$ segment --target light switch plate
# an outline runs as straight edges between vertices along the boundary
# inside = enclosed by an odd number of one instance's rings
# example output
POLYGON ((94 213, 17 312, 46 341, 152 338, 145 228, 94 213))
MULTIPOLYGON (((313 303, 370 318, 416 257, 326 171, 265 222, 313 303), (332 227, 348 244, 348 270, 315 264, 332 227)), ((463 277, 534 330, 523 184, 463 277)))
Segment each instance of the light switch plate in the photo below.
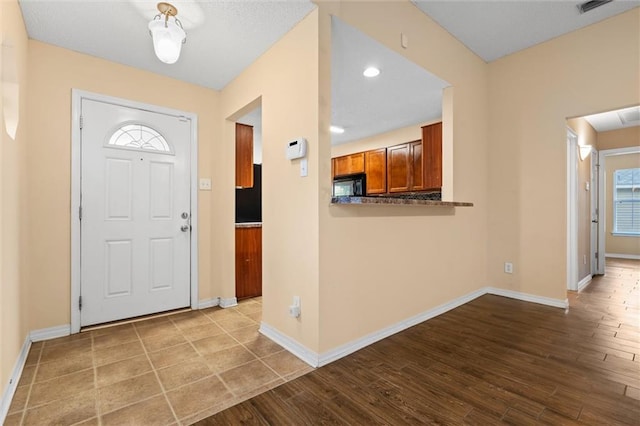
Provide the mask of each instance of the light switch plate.
POLYGON ((210 191, 212 187, 211 180, 210 178, 200 178, 199 181, 199 189, 202 190, 210 191))

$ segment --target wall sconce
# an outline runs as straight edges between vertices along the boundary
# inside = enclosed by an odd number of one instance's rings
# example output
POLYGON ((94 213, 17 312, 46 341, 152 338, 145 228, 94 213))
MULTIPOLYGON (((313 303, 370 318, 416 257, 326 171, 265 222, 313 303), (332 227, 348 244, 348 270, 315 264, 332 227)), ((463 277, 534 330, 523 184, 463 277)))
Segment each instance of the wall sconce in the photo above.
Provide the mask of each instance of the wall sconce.
POLYGON ((578 146, 579 150, 580 159, 583 161, 589 156, 592 150, 592 146, 590 145, 580 145, 578 146))
POLYGON ((186 41, 186 34, 181 23, 176 17, 178 10, 172 5, 165 2, 161 2, 156 5, 160 13, 149 23, 148 27, 153 40, 154 51, 159 60, 167 64, 172 64, 177 62, 181 51, 181 47, 186 41), (173 18, 173 22, 168 18, 173 18))

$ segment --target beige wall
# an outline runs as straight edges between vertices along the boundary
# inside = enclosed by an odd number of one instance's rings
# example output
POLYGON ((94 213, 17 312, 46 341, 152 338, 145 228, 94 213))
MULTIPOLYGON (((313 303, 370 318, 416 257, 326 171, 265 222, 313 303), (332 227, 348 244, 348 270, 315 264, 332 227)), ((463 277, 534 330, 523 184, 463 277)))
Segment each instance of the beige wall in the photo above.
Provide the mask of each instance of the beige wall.
POLYGON ((636 236, 619 236, 613 235, 613 189, 614 181, 613 174, 617 169, 640 168, 640 153, 620 155, 607 156, 605 162, 605 201, 606 217, 605 240, 605 251, 606 255, 613 254, 640 256, 640 237, 636 236))
MULTIPOLYGON (((591 164, 592 158, 590 154, 585 160, 580 159, 579 150, 577 156, 578 162, 577 185, 578 204, 577 208, 578 212, 578 281, 591 275, 591 200, 592 194, 591 189, 586 189, 587 182, 591 187, 591 164)), ((568 125, 578 136, 578 145, 583 146, 590 145, 595 149, 597 142, 597 133, 589 123, 583 118, 575 118, 567 120, 568 125)))
POLYGON ((217 236, 229 249, 214 252, 221 262, 229 265, 221 278, 227 294, 234 295, 234 253, 233 249, 234 215, 234 127, 231 121, 252 109, 254 100, 261 98, 263 131, 262 203, 263 237, 263 322, 296 340, 314 351, 318 351, 318 256, 318 180, 321 173, 319 167, 318 114, 318 14, 315 10, 222 91, 222 113, 219 121, 225 132, 221 143, 216 149, 217 164, 223 174, 220 183, 224 190, 217 202, 213 222, 221 227, 217 236), (308 139, 308 177, 300 177, 300 160, 289 161, 284 157, 286 143, 300 136, 308 139), (301 296, 302 315, 297 320, 288 316, 288 308, 294 296, 301 296))
POLYGON ((199 191, 199 296, 201 300, 220 296, 220 274, 213 273, 227 266, 219 263, 220 258, 212 242, 212 235, 220 230, 212 224, 211 201, 221 194, 221 176, 217 164, 224 164, 213 152, 220 143, 218 123, 215 119, 219 114, 218 104, 219 94, 215 91, 39 42, 29 40, 29 78, 28 117, 30 121, 28 194, 31 214, 28 241, 30 256, 30 330, 70 324, 70 202, 71 92, 73 88, 196 113, 199 119, 198 137, 199 147, 198 174, 204 177, 213 177, 213 191, 199 191))
POLYGON ((321 151, 320 204, 320 351, 325 352, 469 293, 487 284, 486 272, 488 147, 487 128, 487 65, 420 11, 412 3, 408 2, 336 2, 320 4, 321 72, 320 76, 321 98, 320 120, 322 132, 330 121, 329 48, 331 27, 329 13, 333 13, 346 22, 453 85, 446 114, 452 113, 451 122, 452 190, 455 200, 475 202, 472 208, 444 208, 385 206, 330 206, 331 183, 330 174, 330 136, 327 131, 320 134, 321 151), (401 32, 409 36, 409 49, 402 49, 399 44, 401 32))
POLYGON ((504 288, 559 299, 566 298, 566 118, 580 116, 640 103, 640 38, 640 7, 630 11, 498 60, 489 64, 489 132, 491 139, 489 150, 489 245, 489 283, 504 288), (514 262, 514 274, 509 276, 502 272, 503 262, 509 259, 514 262))
POLYGON ((0 29, 2 33, 0 60, 2 72, 0 83, 0 131, 0 396, 4 393, 8 386, 10 376, 29 331, 28 317, 31 307, 28 303, 26 257, 27 251, 26 238, 29 216, 26 194, 27 128, 26 106, 27 84, 27 38, 20 10, 16 1, 0 1, 0 29), (5 117, 16 116, 8 112, 16 104, 19 119, 15 139, 11 138, 7 132, 5 117), (18 88, 17 97, 14 90, 16 84, 18 88))
POLYGON ((597 137, 597 144, 598 150, 606 150, 636 146, 640 146, 640 126, 636 126, 615 130, 602 132, 598 132, 597 137))
POLYGON ((373 150, 421 139, 422 137, 422 131, 421 127, 441 121, 442 120, 436 120, 425 122, 383 133, 369 137, 337 145, 331 145, 331 158, 364 151, 373 150))

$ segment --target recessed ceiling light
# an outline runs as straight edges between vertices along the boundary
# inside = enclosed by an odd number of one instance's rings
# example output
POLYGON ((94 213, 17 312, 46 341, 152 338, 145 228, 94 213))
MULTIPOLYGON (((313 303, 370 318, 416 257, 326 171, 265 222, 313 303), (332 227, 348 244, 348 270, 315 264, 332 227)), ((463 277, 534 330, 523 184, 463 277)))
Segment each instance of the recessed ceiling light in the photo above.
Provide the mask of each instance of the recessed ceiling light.
POLYGON ((378 76, 380 74, 380 70, 378 68, 374 67, 369 67, 364 70, 363 75, 370 78, 378 76))
POLYGON ((345 131, 345 129, 341 127, 332 125, 330 127, 330 132, 336 134, 343 134, 345 131))

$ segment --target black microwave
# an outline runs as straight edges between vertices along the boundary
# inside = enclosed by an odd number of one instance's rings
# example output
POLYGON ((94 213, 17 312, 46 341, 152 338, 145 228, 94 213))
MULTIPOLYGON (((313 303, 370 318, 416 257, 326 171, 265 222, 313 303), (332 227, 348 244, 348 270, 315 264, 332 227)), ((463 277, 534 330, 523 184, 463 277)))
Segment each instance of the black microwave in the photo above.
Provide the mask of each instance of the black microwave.
POLYGON ((335 177, 333 181, 333 189, 332 193, 333 197, 348 196, 366 196, 366 174, 362 173, 347 175, 335 177))

